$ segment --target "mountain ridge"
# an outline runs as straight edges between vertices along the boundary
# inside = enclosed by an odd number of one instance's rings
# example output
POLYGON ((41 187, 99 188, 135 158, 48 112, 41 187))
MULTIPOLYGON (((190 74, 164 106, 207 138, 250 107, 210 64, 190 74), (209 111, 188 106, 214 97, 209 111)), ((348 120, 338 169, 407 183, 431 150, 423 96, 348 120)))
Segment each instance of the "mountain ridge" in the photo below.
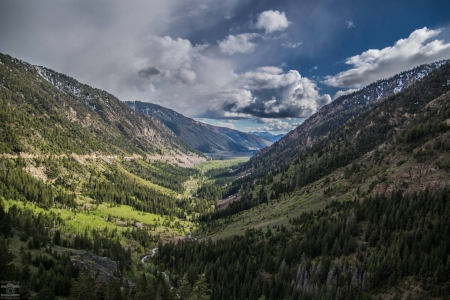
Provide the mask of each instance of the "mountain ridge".
POLYGON ((215 153, 223 151, 240 152, 245 152, 258 150, 271 144, 271 142, 251 134, 232 129, 206 124, 184 116, 181 114, 172 110, 153 103, 137 101, 126 101, 124 103, 136 111, 156 118, 170 128, 174 134, 197 150, 206 153, 215 153))
POLYGON ((2 101, 5 109, 2 113, 3 117, 3 140, 0 146, 2 152, 27 152, 33 154, 43 153, 54 154, 72 152, 83 154, 94 152, 106 154, 120 154, 129 155, 138 154, 142 156, 151 155, 165 157, 169 159, 176 156, 183 157, 182 160, 187 160, 191 157, 199 157, 204 156, 175 136, 172 131, 156 118, 137 114, 113 95, 79 82, 73 78, 46 68, 29 64, 23 61, 0 53, 1 90, 3 94, 2 101), (16 148, 11 150, 11 145, 16 148))
POLYGON ((293 153, 303 150, 310 146, 316 141, 328 133, 342 125, 348 120, 370 108, 372 104, 384 99, 401 91, 412 84, 426 77, 432 71, 440 67, 450 60, 442 60, 437 62, 421 65, 411 69, 392 76, 386 79, 379 80, 355 92, 341 96, 323 107, 273 145, 262 150, 256 155, 255 159, 260 158, 264 160, 274 157, 273 155, 280 157, 280 154, 292 157, 293 153))
POLYGON ((282 138, 285 134, 281 134, 275 135, 270 133, 266 131, 264 132, 248 132, 254 135, 256 135, 272 142, 275 142, 282 138))

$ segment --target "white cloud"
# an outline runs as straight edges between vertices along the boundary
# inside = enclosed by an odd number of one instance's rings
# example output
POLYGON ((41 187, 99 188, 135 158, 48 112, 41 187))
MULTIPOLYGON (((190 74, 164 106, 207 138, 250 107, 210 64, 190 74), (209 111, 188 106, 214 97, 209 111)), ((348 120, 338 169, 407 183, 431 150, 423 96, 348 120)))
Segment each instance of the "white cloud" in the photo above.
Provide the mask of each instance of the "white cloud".
POLYGON ((345 22, 348 29, 356 27, 354 24, 355 23, 351 20, 349 20, 345 22))
MULTIPOLYGON (((255 116, 268 118, 281 117, 302 117, 309 116, 314 113, 322 106, 330 102, 331 98, 328 94, 320 95, 316 85, 307 78, 303 77, 295 70, 291 70, 285 73, 278 67, 264 67, 238 75, 233 84, 240 89, 251 91, 251 97, 246 98, 245 105, 240 105, 239 111, 251 114, 255 116)), ((237 103, 232 107, 239 107, 237 103)))
POLYGON ((284 30, 291 24, 286 17, 285 13, 283 12, 280 13, 279 11, 268 10, 263 12, 259 15, 256 23, 255 26, 258 29, 262 29, 266 31, 266 33, 270 33, 276 31, 282 31, 284 30))
POLYGON ((294 49, 295 48, 297 48, 302 45, 302 42, 293 43, 289 42, 285 43, 282 43, 281 46, 294 49))
POLYGON ((160 86, 165 82, 169 82, 175 85, 195 85, 197 81, 197 76, 196 72, 199 66, 199 59, 201 51, 204 49, 204 45, 194 47, 189 40, 179 38, 173 39, 168 36, 162 37, 151 35, 143 40, 143 46, 136 54, 139 58, 134 61, 134 72, 126 78, 127 84, 131 84, 139 90, 143 91, 147 90, 152 91, 156 87, 160 86), (148 88, 151 84, 152 87, 148 88))
POLYGON ((220 121, 218 123, 217 121, 217 126, 231 128, 229 129, 234 129, 235 127, 233 123, 220 121))
POLYGON ((256 129, 254 130, 261 131, 288 131, 292 130, 294 126, 289 124, 288 122, 284 122, 280 119, 275 119, 261 118, 256 120, 257 123, 261 124, 265 124, 267 126, 263 126, 256 129))
POLYGON ((333 100, 334 100, 340 97, 341 96, 345 95, 350 94, 359 90, 360 89, 349 89, 347 90, 341 90, 335 93, 334 98, 333 96, 333 100))
POLYGON ((441 40, 436 39, 426 43, 429 40, 439 34, 442 30, 432 30, 425 27, 412 32, 408 38, 399 40, 392 46, 380 50, 376 49, 371 49, 360 54, 347 59, 346 64, 353 66, 353 68, 333 76, 327 76, 324 83, 331 86, 353 88, 360 88, 368 84, 377 80, 389 77, 405 70, 410 69, 418 65, 449 58, 450 56, 450 43, 445 43, 441 40))
MULTIPOLYGON (((104 2, 68 0, 64 1, 46 0, 44 4, 32 2, 27 5, 15 5, 15 1, 11 0, 8 10, 0 10, 0 23, 7 24, 8 28, 0 26, 0 47, 6 52, 35 64, 40 64, 71 76, 83 82, 110 92, 122 100, 140 100, 159 104, 191 117, 251 118, 260 117, 270 118, 308 116, 313 113, 322 105, 330 101, 329 95, 321 95, 314 82, 301 76, 297 71, 285 71, 279 67, 256 67, 263 65, 267 58, 256 55, 248 62, 239 56, 223 56, 218 50, 228 53, 247 53, 255 50, 257 38, 267 42, 286 37, 251 33, 237 34, 220 42, 222 46, 212 47, 206 44, 197 45, 179 36, 193 36, 198 28, 212 28, 224 21, 224 14, 230 15, 240 5, 240 1, 207 2, 205 7, 203 0, 194 1, 170 0, 136 1, 132 5, 119 0, 104 2)), ((286 29, 290 23, 283 12, 265 11, 259 15, 255 26, 267 33, 279 32, 286 29)))
POLYGON ((245 34, 234 35, 230 35, 224 40, 219 43, 219 47, 222 52, 226 54, 231 55, 237 53, 250 53, 254 51, 257 44, 250 41, 260 36, 259 34, 251 33, 243 33, 245 34))

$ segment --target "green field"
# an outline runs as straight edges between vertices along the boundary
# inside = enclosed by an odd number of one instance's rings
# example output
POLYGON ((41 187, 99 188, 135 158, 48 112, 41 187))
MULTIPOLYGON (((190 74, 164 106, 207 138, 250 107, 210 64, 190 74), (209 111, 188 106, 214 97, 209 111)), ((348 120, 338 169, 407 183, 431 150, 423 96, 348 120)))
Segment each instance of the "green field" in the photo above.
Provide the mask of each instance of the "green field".
POLYGON ((230 168, 236 166, 241 163, 247 162, 250 158, 251 157, 234 157, 229 159, 223 160, 212 160, 195 166, 195 168, 203 172, 206 172, 210 170, 217 169, 230 168))
MULTIPOLYGON (((31 203, 25 203, 20 201, 10 200, 4 200, 3 205, 6 211, 15 204, 18 208, 32 210, 35 215, 44 214, 54 214, 62 218, 64 221, 59 227, 60 231, 68 235, 72 235, 81 233, 95 229, 100 230, 106 229, 111 230, 117 229, 120 232, 133 228, 137 222, 141 223, 149 229, 150 234, 155 235, 160 235, 162 239, 170 239, 177 236, 183 236, 193 228, 197 226, 192 222, 182 220, 172 217, 143 212, 135 211, 132 207, 124 205, 118 206, 111 206, 105 203, 98 205, 94 205, 81 210, 52 208, 48 210, 39 207, 31 203)), ((127 241, 122 240, 123 244, 127 241)))

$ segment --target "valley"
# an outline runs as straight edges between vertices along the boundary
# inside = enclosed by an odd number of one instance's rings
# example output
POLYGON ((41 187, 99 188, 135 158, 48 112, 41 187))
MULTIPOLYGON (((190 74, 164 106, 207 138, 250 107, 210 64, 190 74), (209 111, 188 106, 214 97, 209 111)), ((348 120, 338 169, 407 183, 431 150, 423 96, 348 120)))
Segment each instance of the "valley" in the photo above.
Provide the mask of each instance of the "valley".
POLYGON ((109 93, 83 84, 68 76, 1 54, 0 77, 0 254, 1 280, 20 281, 20 297, 43 299, 235 299, 442 299, 450 292, 450 204, 450 64, 445 61, 424 65, 370 85, 354 93, 342 96, 325 106, 284 137, 251 134, 204 124, 157 105, 136 101, 124 103, 109 93))

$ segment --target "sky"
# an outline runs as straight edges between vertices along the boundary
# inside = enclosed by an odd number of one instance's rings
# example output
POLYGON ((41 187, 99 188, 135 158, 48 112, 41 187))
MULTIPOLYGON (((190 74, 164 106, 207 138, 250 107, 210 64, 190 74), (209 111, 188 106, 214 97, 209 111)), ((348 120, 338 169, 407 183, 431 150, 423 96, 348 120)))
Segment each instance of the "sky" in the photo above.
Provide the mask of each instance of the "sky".
POLYGON ((228 127, 244 131, 268 131, 275 134, 288 132, 338 96, 363 87, 376 80, 388 77, 421 64, 450 58, 450 0, 343 0, 339 1, 301 0, 226 0, 153 0, 149 1, 95 0, 0 0, 0 52, 69 75, 82 82, 107 91, 124 101, 137 100, 154 103, 170 108, 184 115, 210 124, 228 127))

